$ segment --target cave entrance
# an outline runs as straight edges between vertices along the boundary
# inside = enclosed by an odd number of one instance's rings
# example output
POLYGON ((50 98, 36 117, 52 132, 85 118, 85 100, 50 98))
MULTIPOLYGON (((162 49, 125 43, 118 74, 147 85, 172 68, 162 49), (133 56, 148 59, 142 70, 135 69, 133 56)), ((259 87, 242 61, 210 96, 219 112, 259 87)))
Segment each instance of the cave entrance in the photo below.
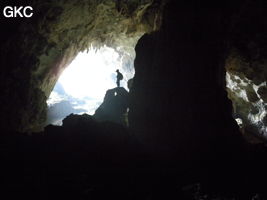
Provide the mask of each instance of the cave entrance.
POLYGON ((91 46, 87 51, 79 53, 69 66, 63 71, 56 84, 47 101, 48 107, 47 120, 47 124, 61 125, 63 119, 71 113, 78 114, 82 114, 86 113, 92 115, 96 112, 95 111, 102 103, 107 90, 111 89, 116 87, 116 68, 125 76, 121 82, 120 86, 128 90, 127 83, 134 75, 134 68, 133 63, 135 55, 134 50, 130 51, 120 51, 120 47, 116 49, 105 46, 98 48, 91 46))

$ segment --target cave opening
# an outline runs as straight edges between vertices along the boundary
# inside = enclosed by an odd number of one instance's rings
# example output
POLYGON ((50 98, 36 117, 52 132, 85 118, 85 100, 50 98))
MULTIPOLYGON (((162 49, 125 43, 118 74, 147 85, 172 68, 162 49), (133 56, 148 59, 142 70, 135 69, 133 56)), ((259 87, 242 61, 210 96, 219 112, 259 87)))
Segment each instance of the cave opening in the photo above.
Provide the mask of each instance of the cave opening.
MULTIPOLYGON (((264 182, 267 177, 265 160, 267 153, 266 142, 258 145, 246 143, 232 117, 231 101, 227 98, 225 89, 228 89, 228 97, 232 100, 235 117, 245 132, 254 131, 252 124, 266 128, 267 62, 266 31, 262 29, 266 21, 266 11, 259 15, 263 1, 253 5, 251 1, 222 1, 211 2, 169 0, 165 7, 161 8, 161 0, 131 1, 122 0, 48 1, 41 2, 37 0, 35 10, 41 12, 14 29, 14 37, 8 34, 1 38, 4 42, 0 49, 1 80, 1 112, 0 125, 3 136, 0 141, 2 191, 6 192, 10 200, 25 196, 29 199, 141 199, 267 199, 267 195, 264 182), (49 95, 48 106, 66 101, 78 114, 87 113, 91 115, 71 115, 65 118, 62 126, 44 125, 47 112, 46 102, 49 95), (101 106, 116 117, 114 121, 97 121, 95 116, 90 116, 101 106), (128 108, 123 107, 118 114, 115 100, 123 95, 128 96, 128 108), (124 76, 123 87, 116 87, 116 69, 120 70, 124 76), (129 111, 128 127, 114 122, 121 121, 125 110, 129 111), (135 79, 128 95, 127 88, 133 75, 135 79), (136 56, 134 69, 132 65, 135 43, 136 56), (135 74, 127 75, 128 66, 135 74), (79 73, 71 69, 86 69, 79 73), (161 27, 161 15, 159 11, 163 11, 161 27), (230 51, 237 51, 233 56, 230 51), (106 79, 102 81, 97 75, 106 79), (89 52, 83 52, 89 47, 89 52), (102 54, 107 52, 107 58, 102 54), (96 60, 97 54, 100 60, 96 60)), ((106 117, 104 112, 98 112, 98 117, 106 117)), ((61 119, 53 119, 57 124, 61 119)))
MULTIPOLYGON (((96 110, 103 102, 107 90, 109 90, 117 87, 116 82, 117 68, 123 74, 123 78, 120 82, 120 86, 129 91, 128 85, 128 81, 132 79, 134 75, 134 68, 133 63, 135 56, 134 46, 128 51, 120 51, 122 47, 112 48, 105 45, 99 48, 97 48, 91 45, 86 51, 80 52, 70 64, 62 73, 56 83, 47 101, 48 108, 47 115, 47 124, 62 125, 62 120, 67 116, 71 114, 85 114, 94 115, 96 110)), ((117 92, 115 92, 113 96, 117 96, 117 92)))

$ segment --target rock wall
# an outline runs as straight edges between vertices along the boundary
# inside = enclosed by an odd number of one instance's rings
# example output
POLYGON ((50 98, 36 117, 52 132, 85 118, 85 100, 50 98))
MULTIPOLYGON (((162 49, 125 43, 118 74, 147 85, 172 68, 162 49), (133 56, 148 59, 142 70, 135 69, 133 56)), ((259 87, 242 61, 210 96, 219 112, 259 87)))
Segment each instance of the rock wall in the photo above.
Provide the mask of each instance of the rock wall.
POLYGON ((264 1, 258 0, 256 1, 235 1, 231 2, 223 1, 212 3, 205 1, 201 4, 196 1, 184 2, 172 2, 165 7, 165 12, 163 16, 163 26, 159 32, 147 35, 140 39, 136 47, 137 56, 135 62, 136 73, 131 92, 131 104, 129 116, 130 124, 137 135, 153 145, 164 143, 167 149, 171 146, 183 149, 183 144, 191 144, 195 149, 201 142, 204 146, 219 140, 224 141, 227 137, 241 135, 233 119, 231 104, 227 97, 232 101, 235 115, 240 115, 246 128, 242 130, 243 135, 251 142, 260 141, 251 135, 251 133, 258 134, 262 131, 266 131, 266 107, 265 94, 267 77, 266 72, 266 32, 266 14, 263 8, 264 1), (247 95, 248 100, 244 101, 236 92, 229 89, 229 81, 226 88, 225 78, 230 76, 240 76, 237 84, 247 95), (246 82, 246 86, 241 84, 246 82))
POLYGON ((266 97, 267 91, 266 83, 267 77, 267 42, 266 44, 267 39, 266 35, 267 29, 267 15, 263 6, 264 2, 259 0, 254 1, 247 1, 235 18, 233 25, 229 42, 230 52, 226 59, 227 83, 229 97, 232 101, 234 109, 234 116, 242 121, 241 127, 245 135, 252 135, 266 139, 267 129, 266 117, 267 111, 267 101, 266 97))
MULTIPOLYGON (((222 1, 202 5, 196 1, 171 1, 165 8, 162 27, 160 31, 142 37, 136 46, 135 75, 130 93, 130 101, 129 124, 135 134, 145 143, 162 153, 169 150, 176 152, 176 156, 181 158, 192 157, 198 159, 199 155, 210 156, 224 146, 238 145, 236 142, 240 136, 238 127, 231 115, 232 111, 231 104, 225 89, 225 59, 229 52, 227 44, 231 21, 234 14, 242 3, 230 5, 222 1)), ((223 151, 228 151, 225 147, 223 151)))

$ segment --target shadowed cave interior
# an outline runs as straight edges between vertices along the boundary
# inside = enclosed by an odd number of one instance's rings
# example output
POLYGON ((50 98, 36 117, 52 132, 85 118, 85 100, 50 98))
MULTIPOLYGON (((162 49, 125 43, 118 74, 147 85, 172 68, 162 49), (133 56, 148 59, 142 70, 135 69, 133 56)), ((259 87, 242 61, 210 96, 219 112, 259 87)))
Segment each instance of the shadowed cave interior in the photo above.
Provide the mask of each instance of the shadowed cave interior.
MULTIPOLYGON (((29 1, 20 4, 32 5, 35 11, 33 18, 1 19, 1 26, 5 27, 1 33, 0 63, 1 67, 0 88, 2 92, 0 99, 0 120, 1 138, 0 142, 1 164, 1 194, 10 199, 26 198, 31 199, 152 199, 267 199, 267 193, 265 188, 266 172, 266 105, 267 15, 264 8, 264 0, 243 1, 239 0, 225 1, 170 0, 122 1, 107 0, 93 1, 29 1), (57 82, 80 54, 88 49, 102 51, 104 47, 113 49, 119 55, 121 68, 129 67, 135 72, 133 77, 127 77, 129 88, 112 86, 106 90, 101 103, 93 115, 85 114, 71 114, 64 118, 61 126, 52 125, 46 120, 49 113, 47 103, 57 82)), ((2 9, 6 2, 1 2, 2 9)), ((8 2, 14 5, 18 2, 8 2)))

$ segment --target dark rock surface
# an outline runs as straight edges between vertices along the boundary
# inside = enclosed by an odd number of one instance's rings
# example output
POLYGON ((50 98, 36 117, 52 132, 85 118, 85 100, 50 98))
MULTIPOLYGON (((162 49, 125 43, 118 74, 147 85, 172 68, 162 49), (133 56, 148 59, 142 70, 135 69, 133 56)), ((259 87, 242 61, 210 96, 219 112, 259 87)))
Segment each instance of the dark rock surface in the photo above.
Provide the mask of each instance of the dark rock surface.
POLYGON ((130 94, 130 100, 129 123, 131 128, 135 134, 147 143, 153 146, 160 152, 172 150, 183 156, 193 157, 201 153, 210 152, 214 152, 216 147, 212 145, 219 141, 225 146, 233 145, 242 138, 238 127, 231 115, 232 110, 231 103, 227 96, 225 89, 225 85, 223 81, 225 76, 223 55, 227 53, 227 49, 223 41, 226 37, 226 31, 227 25, 222 26, 228 18, 223 7, 219 4, 210 4, 209 7, 202 6, 198 7, 192 2, 178 2, 174 1, 166 6, 167 11, 164 15, 162 27, 160 31, 142 37, 139 41, 136 47, 136 51, 135 68, 136 72, 130 94), (173 25, 179 23, 179 28, 173 25))
POLYGON ((265 165, 262 158, 266 156, 266 151, 263 146, 257 146, 245 145, 237 148, 227 145, 227 149, 231 152, 232 156, 227 153, 213 153, 212 162, 200 155, 197 161, 193 161, 190 157, 185 158, 177 157, 161 157, 147 150, 147 146, 143 145, 123 126, 112 122, 96 122, 92 116, 85 115, 71 115, 64 119, 63 126, 47 126, 44 132, 30 136, 22 135, 18 133, 7 133, 1 136, 0 145, 1 164, 0 169, 1 197, 8 200, 22 198, 26 198, 30 200, 79 199, 90 199, 94 200, 105 199, 127 199, 131 200, 164 199, 186 199, 199 200, 204 198, 209 199, 251 199, 256 195, 260 195, 264 200, 266 196, 265 185, 260 182, 266 180, 265 165))
POLYGON ((131 144, 132 140, 127 130, 120 125, 109 122, 98 123, 89 115, 71 115, 64 119, 62 127, 54 126, 50 125, 45 128, 45 132, 32 136, 23 136, 9 133, 6 137, 1 137, 1 181, 5 186, 1 188, 1 197, 5 190, 8 195, 6 199, 13 199, 23 197, 30 199, 79 199, 88 198, 97 199, 111 195, 110 193, 119 193, 119 187, 124 185, 126 177, 122 177, 124 173, 130 174, 131 165, 135 166, 130 162, 133 158, 129 148, 134 149, 131 144))
POLYGON ((267 74, 267 59, 266 61, 267 53, 267 39, 266 35, 267 29, 267 23, 266 2, 259 0, 247 1, 239 12, 235 16, 236 20, 232 22, 231 32, 229 33, 228 46, 230 50, 226 60, 226 69, 229 74, 231 79, 236 86, 228 89, 229 97, 233 103, 234 111, 243 117, 242 118, 245 128, 243 130, 251 134, 262 137, 267 138, 267 124, 262 120, 266 114, 266 109, 264 108, 267 104, 266 97, 262 92, 267 90, 266 86, 267 74), (251 112, 256 109, 260 110, 256 114, 251 112))
POLYGON ((103 103, 99 106, 95 112, 94 117, 99 121, 110 121, 118 123, 127 126, 127 120, 128 122, 127 115, 127 109, 129 106, 129 95, 127 91, 127 90, 122 87, 116 87, 116 88, 108 90, 105 95, 103 103))

